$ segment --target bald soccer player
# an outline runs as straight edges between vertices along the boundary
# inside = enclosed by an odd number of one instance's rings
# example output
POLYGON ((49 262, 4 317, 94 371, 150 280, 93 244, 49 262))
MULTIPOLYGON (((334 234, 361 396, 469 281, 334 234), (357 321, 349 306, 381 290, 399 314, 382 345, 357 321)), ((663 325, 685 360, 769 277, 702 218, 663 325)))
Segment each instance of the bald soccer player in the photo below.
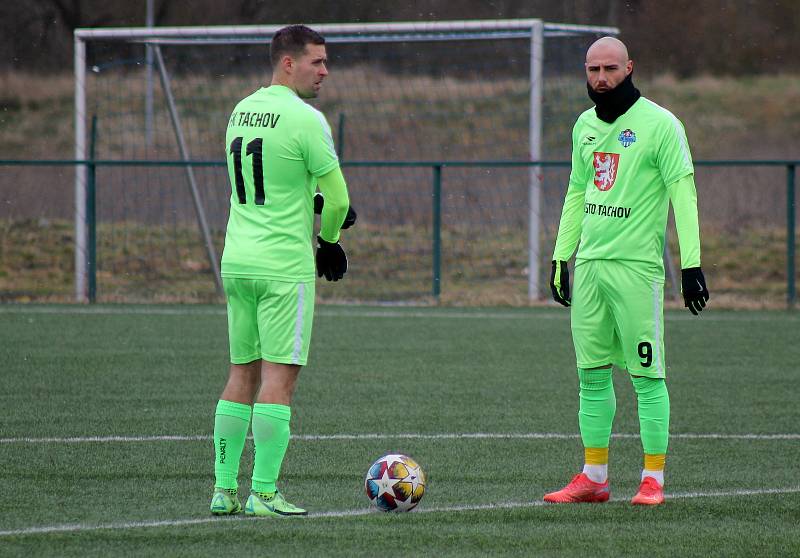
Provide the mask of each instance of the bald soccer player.
POLYGON ((347 269, 347 257, 339 244, 340 230, 354 223, 356 214, 350 209, 348 192, 333 145, 330 128, 323 114, 304 101, 317 96, 328 73, 325 40, 316 31, 298 24, 280 29, 271 40, 270 55, 273 73, 270 87, 260 88, 237 104, 229 119, 225 142, 231 190, 230 209, 221 268, 227 302, 230 361, 229 377, 216 408, 214 432, 215 458, 215 485, 210 507, 213 515, 230 515, 242 512, 238 491, 239 465, 251 421, 255 450, 251 492, 244 508, 245 515, 269 517, 306 515, 306 511, 288 502, 276 485, 290 438, 291 401, 301 367, 307 363, 315 299, 315 273, 331 281, 341 280, 347 269), (312 243, 315 206, 322 214, 315 259, 312 243), (318 185, 324 198, 314 194, 318 185))
POLYGON ((572 166, 552 262, 551 288, 554 300, 571 308, 571 326, 580 386, 579 426, 584 447, 585 466, 564 489, 543 496, 550 503, 603 502, 609 500, 608 451, 616 403, 612 380, 612 366, 627 370, 636 391, 644 462, 639 489, 632 504, 656 505, 663 503, 664 469, 668 443, 669 408, 663 338, 663 257, 668 208, 672 202, 680 247, 684 304, 695 316, 704 308, 709 295, 701 269, 697 204, 691 156, 683 125, 672 113, 640 95, 632 82, 633 63, 622 41, 606 36, 593 43, 587 52, 585 66, 589 96, 596 106, 579 115, 572 134, 572 166), (572 297, 570 291, 567 263, 577 248, 572 297))

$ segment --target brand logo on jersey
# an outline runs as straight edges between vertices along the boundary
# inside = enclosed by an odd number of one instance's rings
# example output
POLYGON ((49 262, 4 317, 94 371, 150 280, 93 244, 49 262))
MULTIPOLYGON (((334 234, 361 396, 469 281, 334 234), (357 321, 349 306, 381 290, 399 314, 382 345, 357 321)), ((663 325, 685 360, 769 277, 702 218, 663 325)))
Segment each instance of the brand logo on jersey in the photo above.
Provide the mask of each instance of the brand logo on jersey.
POLYGON ((582 145, 593 145, 596 141, 596 137, 591 135, 587 135, 582 143, 582 145))
POLYGON ((612 153, 594 152, 593 157, 593 164, 595 172, 594 177, 594 185, 601 191, 606 191, 611 189, 614 185, 617 174, 620 154, 612 153))
POLYGON ((634 132, 630 129, 626 129, 622 131, 618 137, 619 142, 620 141, 624 148, 626 148, 636 142, 636 136, 634 132))

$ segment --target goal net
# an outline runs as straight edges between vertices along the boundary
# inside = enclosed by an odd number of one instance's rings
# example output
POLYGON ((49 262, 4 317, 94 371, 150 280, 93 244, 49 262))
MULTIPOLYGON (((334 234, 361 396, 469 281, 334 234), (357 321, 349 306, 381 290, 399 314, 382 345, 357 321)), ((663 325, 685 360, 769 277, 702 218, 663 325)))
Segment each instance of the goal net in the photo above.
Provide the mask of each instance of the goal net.
MULTIPOLYGON (((325 24, 313 26, 326 37, 330 73, 313 104, 327 115, 359 222, 342 236, 351 266, 345 281, 317 286, 322 300, 417 301, 436 299, 449 304, 520 304, 543 294, 568 171, 566 166, 526 166, 525 161, 569 160, 571 127, 577 115, 591 104, 586 97, 583 59, 586 47, 599 36, 617 33, 615 28, 544 23, 536 20, 377 24, 325 24)), ((75 31, 76 119, 76 159, 101 161, 94 174, 94 212, 87 166, 76 171, 75 198, 76 223, 75 294, 79 301, 91 296, 103 301, 218 301, 218 260, 222 250, 230 190, 225 162, 224 127, 236 102, 270 81, 268 41, 280 25, 245 27, 85 29, 75 31)))

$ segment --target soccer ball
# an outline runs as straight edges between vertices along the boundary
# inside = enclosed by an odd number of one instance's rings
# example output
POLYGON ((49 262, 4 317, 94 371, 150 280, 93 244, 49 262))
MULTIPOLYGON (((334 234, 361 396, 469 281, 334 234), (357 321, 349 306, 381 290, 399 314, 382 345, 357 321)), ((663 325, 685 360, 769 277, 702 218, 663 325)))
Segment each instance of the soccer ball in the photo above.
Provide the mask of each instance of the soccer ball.
POLYGON ((376 460, 368 470, 365 481, 365 491, 372 504, 379 510, 389 512, 406 512, 415 508, 424 495, 426 480, 425 474, 419 464, 413 459, 405 455, 395 454, 388 454, 376 460))

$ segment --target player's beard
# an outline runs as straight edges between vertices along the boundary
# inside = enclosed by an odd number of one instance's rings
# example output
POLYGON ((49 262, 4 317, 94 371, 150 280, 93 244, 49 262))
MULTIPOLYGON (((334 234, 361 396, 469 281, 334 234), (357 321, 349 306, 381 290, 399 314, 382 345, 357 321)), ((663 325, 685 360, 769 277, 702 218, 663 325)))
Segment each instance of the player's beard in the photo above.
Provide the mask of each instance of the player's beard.
POLYGON ((303 90, 297 90, 299 97, 303 99, 313 99, 318 97, 322 85, 322 81, 318 81, 320 82, 315 82, 308 86, 308 88, 303 90), (320 86, 317 88, 313 87, 316 85, 320 86))
POLYGON ((632 72, 619 84, 615 88, 601 93, 594 90, 587 81, 587 88, 589 97, 595 104, 595 111, 599 119, 608 123, 612 123, 629 109, 638 100, 641 95, 638 89, 635 88, 632 82, 632 72))
POLYGON ((297 90, 298 96, 302 99, 312 99, 318 97, 318 91, 316 91, 312 88, 309 88, 311 89, 300 91, 302 90, 297 90))

